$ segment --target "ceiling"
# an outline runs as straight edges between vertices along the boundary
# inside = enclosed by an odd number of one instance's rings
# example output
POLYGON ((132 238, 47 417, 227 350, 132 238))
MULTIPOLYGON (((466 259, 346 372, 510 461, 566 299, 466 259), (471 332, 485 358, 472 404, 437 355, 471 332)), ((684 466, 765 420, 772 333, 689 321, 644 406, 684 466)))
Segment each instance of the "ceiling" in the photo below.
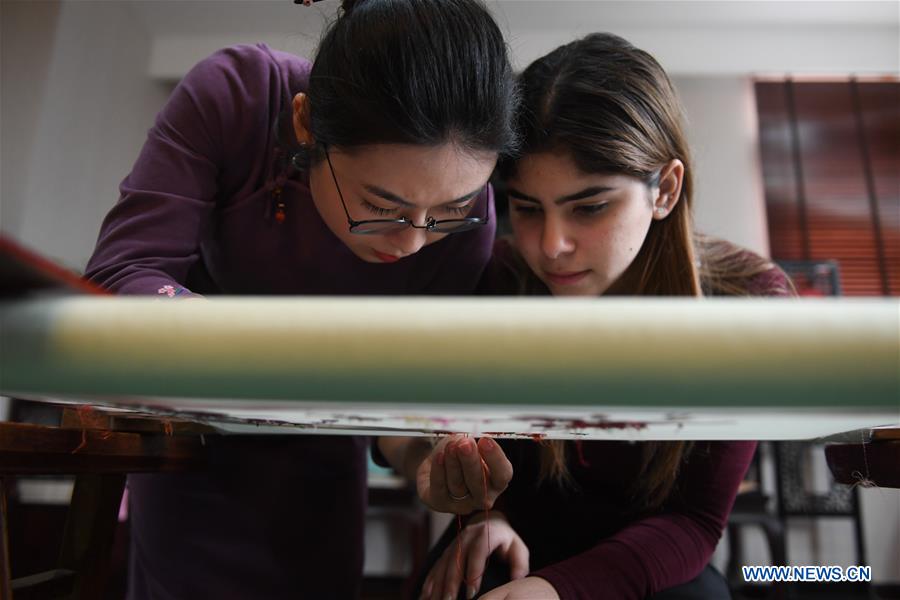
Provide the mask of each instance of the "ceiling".
MULTIPOLYGON (((592 31, 613 31, 654 53, 667 68, 675 74, 722 75, 765 72, 838 73, 846 72, 897 73, 900 60, 900 2, 893 1, 653 0, 494 0, 487 3, 507 37, 516 63, 520 67, 559 44, 592 31)), ((153 49, 148 69, 154 78, 178 78, 197 60, 222 46, 238 42, 264 41, 275 47, 310 56, 326 23, 335 16, 339 0, 325 0, 310 7, 297 6, 289 0, 239 0, 223 1, 195 0, 163 1, 141 0, 129 3, 136 18, 151 37, 153 49)))

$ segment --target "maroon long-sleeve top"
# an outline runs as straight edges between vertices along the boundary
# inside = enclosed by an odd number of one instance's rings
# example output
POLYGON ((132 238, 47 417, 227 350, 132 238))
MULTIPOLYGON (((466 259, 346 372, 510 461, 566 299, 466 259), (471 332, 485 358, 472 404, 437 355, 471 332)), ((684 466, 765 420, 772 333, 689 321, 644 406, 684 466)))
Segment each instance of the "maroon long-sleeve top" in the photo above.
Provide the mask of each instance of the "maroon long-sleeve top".
MULTIPOLYGON (((634 502, 632 491, 641 471, 643 444, 612 441, 568 442, 567 466, 575 486, 558 485, 554 480, 540 481, 540 445, 530 440, 501 440, 501 445, 513 464, 514 478, 498 503, 529 549, 531 574, 549 580, 563 600, 639 600, 694 579, 709 562, 724 529, 735 498, 756 448, 756 441, 695 442, 680 467, 672 494, 657 510, 641 510, 634 502)), ((494 254, 479 288, 483 294, 549 293, 538 281, 522 287, 517 271, 517 257, 506 239, 496 242, 494 254)), ((788 295, 791 287, 784 273, 775 266, 754 276, 747 284, 748 295, 762 296, 788 295)))
POLYGON ((563 486, 550 479, 539 484, 540 446, 530 440, 500 442, 514 466, 515 477, 501 500, 504 512, 529 549, 531 573, 548 580, 563 599, 641 599, 694 578, 707 565, 724 528, 739 485, 752 458, 757 442, 696 442, 681 469, 672 496, 661 508, 647 512, 637 511, 629 492, 641 467, 642 444, 625 442, 583 442, 579 453, 572 442, 568 452, 568 468, 577 486, 563 486))

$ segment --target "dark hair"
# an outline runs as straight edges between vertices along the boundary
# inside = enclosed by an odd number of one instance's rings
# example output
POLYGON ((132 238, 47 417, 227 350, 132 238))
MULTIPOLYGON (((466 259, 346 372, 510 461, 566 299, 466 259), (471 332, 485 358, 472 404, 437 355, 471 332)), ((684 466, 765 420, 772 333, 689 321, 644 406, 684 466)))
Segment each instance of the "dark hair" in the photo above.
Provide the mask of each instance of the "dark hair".
POLYGON ((311 73, 308 92, 312 135, 320 143, 347 148, 376 143, 395 143, 429 145, 452 142, 468 150, 489 150, 505 154, 517 147, 514 120, 518 96, 502 33, 485 7, 476 0, 344 0, 342 12, 320 42, 311 73))
MULTIPOLYGON (((675 157, 689 163, 689 149, 684 133, 682 112, 674 87, 663 69, 650 54, 635 47, 621 37, 606 33, 595 33, 561 46, 533 62, 519 77, 524 103, 517 122, 526 153, 561 149, 570 152, 578 167, 587 173, 623 173, 649 181, 660 167, 675 157)), ((685 195, 690 197, 691 185, 682 188, 685 195)), ((514 162, 506 162, 505 167, 511 171, 515 168, 514 162)))

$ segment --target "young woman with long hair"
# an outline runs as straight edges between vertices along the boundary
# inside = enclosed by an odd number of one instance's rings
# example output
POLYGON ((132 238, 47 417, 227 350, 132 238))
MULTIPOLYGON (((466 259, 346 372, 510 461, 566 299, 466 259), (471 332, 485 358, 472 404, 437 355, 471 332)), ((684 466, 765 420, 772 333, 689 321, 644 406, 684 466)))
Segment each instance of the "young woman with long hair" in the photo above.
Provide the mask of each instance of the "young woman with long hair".
MULTIPOLYGON (((790 296, 791 282, 769 261, 729 243, 695 233, 691 215, 693 170, 677 93, 665 72, 652 56, 613 34, 593 34, 554 50, 529 66, 519 78, 524 103, 517 121, 523 153, 500 164, 509 199, 513 240, 499 240, 481 287, 488 294, 551 294, 557 296, 790 296)), ((725 580, 708 565, 755 447, 755 442, 601 442, 478 440, 452 436, 442 439, 416 470, 458 504, 443 503, 459 514, 473 513, 457 539, 456 524, 450 527, 432 553, 422 591, 422 598, 480 597, 486 600, 522 598, 637 599, 648 598, 729 598, 725 580), (483 461, 491 474, 499 464, 504 478, 482 486, 483 461), (476 512, 484 505, 493 507, 489 513, 476 512)))

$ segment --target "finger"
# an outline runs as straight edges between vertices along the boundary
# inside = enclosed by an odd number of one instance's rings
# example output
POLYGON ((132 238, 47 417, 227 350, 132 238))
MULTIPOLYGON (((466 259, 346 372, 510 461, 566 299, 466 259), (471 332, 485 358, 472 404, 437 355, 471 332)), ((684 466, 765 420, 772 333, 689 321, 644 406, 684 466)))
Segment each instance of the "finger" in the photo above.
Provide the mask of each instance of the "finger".
POLYGON ((435 576, 433 581, 434 585, 431 596, 434 600, 447 600, 448 594, 455 599, 459 590, 459 577, 455 577, 455 584, 451 581, 458 570, 457 563, 457 556, 465 557, 465 548, 470 535, 470 530, 466 528, 459 532, 444 550, 433 572, 435 576))
POLYGON ((459 455, 458 444, 451 443, 448 447, 445 457, 445 464, 447 487, 450 493, 456 497, 464 497, 469 491, 466 484, 459 455))
POLYGON ((512 580, 524 578, 529 573, 529 550, 521 538, 515 537, 509 547, 507 553, 507 557, 510 567, 510 576, 512 580))
MULTIPOLYGON (((467 555, 466 578, 468 597, 472 597, 480 589, 484 573, 487 565, 488 559, 494 548, 488 545, 489 538, 486 536, 477 536, 470 543, 467 555)), ((497 546, 497 542, 492 542, 493 547, 497 546)))
POLYGON ((452 598, 454 600, 458 597, 463 575, 465 569, 468 543, 467 540, 470 536, 465 535, 467 530, 464 530, 454 543, 448 550, 452 554, 448 558, 448 563, 446 571, 444 586, 444 599, 452 598))
MULTIPOLYGON (((437 500, 441 500, 437 504, 443 503, 448 498, 448 490, 446 478, 446 449, 440 449, 433 453, 433 461, 429 475, 429 497, 433 504, 437 500)), ((432 508, 437 508, 437 506, 432 506, 432 508)))
POLYGON ((471 494, 473 503, 478 506, 484 505, 486 484, 486 475, 482 460, 476 444, 473 440, 467 438, 461 441, 458 446, 459 449, 458 454, 467 491, 471 494))
POLYGON ((460 548, 460 544, 465 544, 465 529, 451 543, 445 550, 441 560, 442 564, 441 577, 440 583, 436 579, 434 591, 432 597, 438 600, 456 599, 459 590, 460 580, 458 562, 458 557, 462 556, 464 561, 465 552, 460 548))
POLYGON ((431 598, 432 592, 434 585, 433 575, 434 567, 432 567, 432 571, 430 571, 423 584, 419 597, 420 600, 428 600, 431 598))
POLYGON ((454 547, 455 542, 452 542, 450 546, 446 549, 432 569, 429 575, 432 584, 428 595, 424 597, 433 600, 446 600, 443 596, 444 583, 448 559, 448 550, 454 547))
POLYGON ((490 479, 490 487, 493 492, 498 495, 507 487, 513 476, 513 468, 511 463, 506 456, 502 449, 496 441, 490 438, 481 438, 479 441, 479 450, 488 468, 490 479))
POLYGON ((459 440, 463 437, 459 434, 454 434, 450 435, 441 436, 435 444, 432 452, 439 450, 445 450, 448 445, 459 440))

